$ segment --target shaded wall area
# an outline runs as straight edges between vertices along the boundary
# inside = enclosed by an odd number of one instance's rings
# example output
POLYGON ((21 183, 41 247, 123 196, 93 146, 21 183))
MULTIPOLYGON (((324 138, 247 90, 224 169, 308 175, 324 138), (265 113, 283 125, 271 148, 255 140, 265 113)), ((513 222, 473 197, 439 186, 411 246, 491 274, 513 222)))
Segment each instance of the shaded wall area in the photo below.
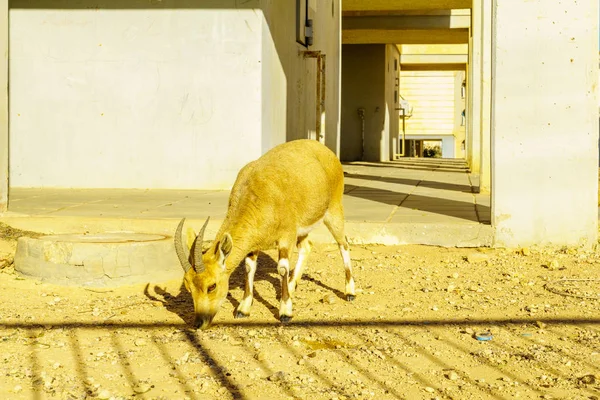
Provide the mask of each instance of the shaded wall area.
POLYGON ((345 161, 389 161, 393 145, 392 137, 398 135, 398 115, 395 96, 395 79, 398 75, 398 69, 393 68, 397 52, 389 49, 396 47, 379 44, 367 44, 365 45, 342 45, 342 99, 341 122, 341 159, 345 161))
POLYGON ((307 138, 317 139, 315 133, 317 121, 316 109, 317 97, 317 63, 315 58, 307 58, 303 55, 308 51, 319 52, 325 56, 325 101, 321 118, 325 144, 339 155, 340 109, 339 103, 340 93, 340 39, 339 34, 341 23, 340 2, 335 0, 315 1, 307 1, 307 18, 313 20, 313 44, 308 47, 296 42, 296 0, 268 1, 264 0, 260 3, 267 22, 264 28, 269 30, 263 37, 263 64, 270 63, 271 67, 263 69, 262 87, 264 99, 270 99, 263 102, 263 115, 272 119, 285 118, 284 125, 277 125, 278 133, 271 130, 274 138, 271 145, 291 140, 307 138), (283 90, 285 96, 274 92, 283 90), (277 75, 278 71, 283 71, 284 75, 277 75), (273 83, 280 80, 280 86, 273 83), (278 132, 282 132, 284 137, 280 137, 278 132))

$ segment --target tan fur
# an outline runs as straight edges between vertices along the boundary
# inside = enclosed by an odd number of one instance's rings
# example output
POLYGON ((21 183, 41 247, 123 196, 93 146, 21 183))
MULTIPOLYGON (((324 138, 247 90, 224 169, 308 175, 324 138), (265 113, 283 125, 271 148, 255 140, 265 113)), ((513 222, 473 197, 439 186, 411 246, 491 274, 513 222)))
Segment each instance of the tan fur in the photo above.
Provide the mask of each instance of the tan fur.
MULTIPOLYGON (((251 265, 259 251, 268 248, 277 243, 280 255, 279 268, 282 280, 282 303, 279 317, 284 322, 291 319, 291 295, 300 277, 291 278, 288 265, 292 247, 297 245, 307 249, 306 233, 322 219, 343 251, 348 252, 348 245, 345 238, 342 200, 344 187, 342 166, 335 154, 319 142, 312 140, 297 140, 277 146, 255 161, 251 162, 241 169, 230 194, 227 215, 212 244, 202 255, 204 270, 197 273, 193 267, 187 271, 184 281, 193 298, 196 317, 196 325, 201 328, 208 327, 228 294, 230 275, 247 256, 246 270, 253 275, 251 265), (298 237, 298 231, 304 236, 298 237)), ((236 313, 237 317, 247 316, 252 299, 252 276, 248 276, 244 298, 236 313)), ((347 299, 354 299, 354 284, 349 260, 345 263, 347 299)))

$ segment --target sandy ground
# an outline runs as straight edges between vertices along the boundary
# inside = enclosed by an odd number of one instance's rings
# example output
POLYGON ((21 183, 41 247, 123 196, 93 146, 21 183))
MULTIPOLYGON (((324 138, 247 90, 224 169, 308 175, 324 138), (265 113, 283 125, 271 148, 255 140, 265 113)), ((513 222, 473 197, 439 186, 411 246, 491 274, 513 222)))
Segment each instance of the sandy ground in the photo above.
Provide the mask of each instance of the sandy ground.
POLYGON ((279 285, 273 250, 261 256, 256 279, 255 300, 250 318, 236 321, 232 313, 243 293, 242 269, 233 275, 229 298, 208 331, 190 330, 192 305, 190 297, 181 290, 181 281, 127 287, 106 291, 59 287, 16 276, 10 260, 16 241, 9 239, 0 241, 0 365, 0 399, 228 399, 396 399, 600 399, 600 252, 574 249, 454 249, 420 246, 353 246, 351 250, 359 292, 354 303, 343 300, 344 271, 336 246, 316 244, 294 302, 294 322, 282 326, 277 319, 279 285))

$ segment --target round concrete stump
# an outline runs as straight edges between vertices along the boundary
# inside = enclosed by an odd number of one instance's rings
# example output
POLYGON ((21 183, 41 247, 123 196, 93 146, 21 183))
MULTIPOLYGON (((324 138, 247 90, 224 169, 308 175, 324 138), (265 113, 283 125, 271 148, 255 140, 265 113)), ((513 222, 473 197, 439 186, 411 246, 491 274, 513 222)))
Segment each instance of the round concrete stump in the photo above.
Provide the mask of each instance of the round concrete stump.
POLYGON ((42 236, 38 238, 20 237, 18 241, 14 263, 16 271, 25 276, 39 279, 49 283, 72 286, 103 287, 111 287, 150 282, 158 282, 182 277, 183 272, 176 255, 172 238, 161 235, 134 233, 105 233, 84 235, 71 234, 42 236))

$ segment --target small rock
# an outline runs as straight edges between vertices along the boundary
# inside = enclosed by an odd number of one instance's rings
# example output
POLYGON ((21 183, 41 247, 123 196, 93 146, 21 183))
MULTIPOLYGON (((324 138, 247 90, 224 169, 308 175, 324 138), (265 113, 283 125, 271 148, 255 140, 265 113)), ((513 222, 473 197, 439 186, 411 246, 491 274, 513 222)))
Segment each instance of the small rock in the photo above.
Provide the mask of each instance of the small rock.
POLYGON ((582 376, 578 379, 579 383, 587 385, 591 384, 595 384, 597 381, 596 376, 591 374, 590 374, 582 376))
POLYGON ((270 381, 275 382, 283 380, 285 380, 285 379, 287 375, 284 371, 279 371, 274 374, 268 377, 267 379, 270 381))
POLYGON ((489 260, 489 256, 487 254, 476 252, 477 253, 472 253, 467 256, 467 261, 470 263, 477 263, 487 261, 489 260))
POLYGON ((532 313, 534 313, 538 311, 538 309, 537 305, 532 305, 534 304, 525 306, 525 311, 532 313))
POLYGON ((299 359, 301 360, 298 360, 297 364, 299 365, 303 365, 305 364, 305 360, 303 359, 299 359))
POLYGON ((529 256, 531 253, 530 249, 527 247, 523 247, 521 250, 521 254, 524 256, 529 256))
POLYGON ((108 391, 109 390, 103 390, 98 393, 97 398, 100 399, 105 400, 110 399, 111 395, 108 391))
POLYGON ((255 359, 259 361, 264 361, 266 359, 265 355, 262 351, 258 351, 254 356, 255 359))
POLYGON ((134 341, 135 346, 145 346, 147 343, 145 339, 143 339, 139 338, 134 341))
POLYGON ((323 303, 326 304, 331 304, 335 303, 336 299, 334 295, 332 294, 327 294, 322 300, 323 303))
POLYGON ((555 259, 548 264, 548 269, 552 270, 556 270, 559 269, 560 266, 558 261, 555 259))
POLYGON ((179 361, 180 361, 180 364, 183 364, 188 362, 190 355, 190 353, 188 352, 186 352, 179 361))
POLYGON ((144 383, 139 383, 133 387, 133 391, 137 394, 142 394, 147 392, 151 390, 152 386, 148 384, 144 383))
POLYGON ((535 323, 537 327, 541 329, 545 329, 546 325, 546 324, 540 321, 536 321, 535 323))
POLYGON ((425 387, 425 391, 429 393, 434 393, 435 391, 435 389, 431 387, 425 387))
POLYGON ((314 358, 318 355, 317 354, 316 352, 312 352, 308 354, 308 357, 313 358, 314 358))
POLYGON ((446 378, 452 381, 454 381, 458 380, 459 376, 455 371, 450 371, 450 372, 446 374, 446 378))
POLYGON ((459 276, 460 275, 456 272, 454 272, 451 276, 453 277, 451 278, 457 279, 459 276))
POLYGON ((15 387, 14 385, 13 391, 14 393, 18 393, 22 391, 22 386, 20 385, 16 385, 15 387))

